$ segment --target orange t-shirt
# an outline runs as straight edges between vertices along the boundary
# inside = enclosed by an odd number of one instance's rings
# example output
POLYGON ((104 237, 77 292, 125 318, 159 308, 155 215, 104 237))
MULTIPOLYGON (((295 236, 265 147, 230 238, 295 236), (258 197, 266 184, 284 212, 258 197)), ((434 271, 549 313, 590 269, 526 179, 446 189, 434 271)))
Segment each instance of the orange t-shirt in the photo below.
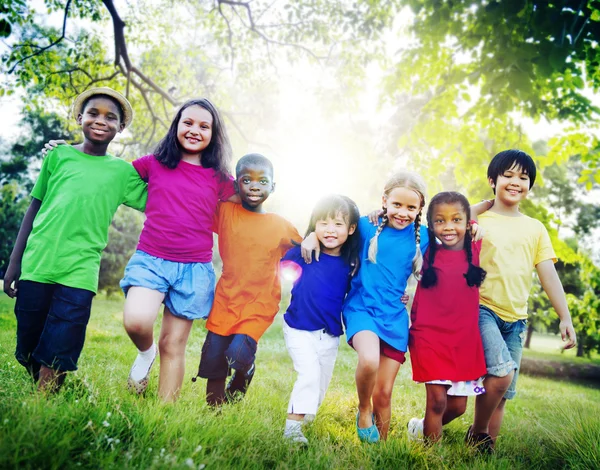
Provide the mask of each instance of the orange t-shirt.
POLYGON ((292 240, 301 241, 302 239, 293 225, 282 217, 271 213, 257 213, 246 210, 239 204, 224 202, 218 206, 214 230, 219 236, 219 251, 223 264, 223 271, 216 287, 214 302, 206 326, 209 331, 224 336, 236 334, 245 334, 258 341, 273 321, 279 309, 281 290, 279 274, 280 260, 292 245, 292 240))

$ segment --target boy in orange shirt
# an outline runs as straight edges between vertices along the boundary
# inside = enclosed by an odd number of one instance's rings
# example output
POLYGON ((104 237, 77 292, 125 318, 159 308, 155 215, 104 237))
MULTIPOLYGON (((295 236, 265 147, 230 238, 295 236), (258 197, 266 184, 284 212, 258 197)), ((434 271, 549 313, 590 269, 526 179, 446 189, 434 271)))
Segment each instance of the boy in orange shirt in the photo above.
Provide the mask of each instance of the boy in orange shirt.
POLYGON ((272 323, 278 311, 281 294, 279 271, 280 260, 292 245, 292 240, 300 242, 302 238, 292 224, 280 216, 263 211, 263 204, 275 188, 272 163, 261 154, 248 154, 241 158, 236 166, 236 188, 240 195, 242 204, 223 202, 218 207, 214 230, 219 236, 219 250, 223 263, 223 271, 216 287, 214 303, 206 324, 208 331, 202 350, 198 376, 207 379, 206 399, 209 405, 217 406, 236 397, 241 398, 246 392, 255 371, 254 363, 258 340, 272 323), (225 381, 233 368, 233 375, 225 390, 225 381))

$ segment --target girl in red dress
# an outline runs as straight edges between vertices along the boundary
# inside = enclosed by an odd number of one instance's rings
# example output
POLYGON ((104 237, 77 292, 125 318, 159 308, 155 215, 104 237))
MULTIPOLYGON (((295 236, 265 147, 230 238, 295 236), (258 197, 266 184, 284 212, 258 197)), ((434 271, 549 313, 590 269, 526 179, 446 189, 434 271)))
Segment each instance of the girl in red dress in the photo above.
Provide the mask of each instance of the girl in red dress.
POLYGON ((472 242, 469 203, 463 195, 455 192, 442 192, 432 198, 427 214, 429 246, 424 258, 423 276, 417 288, 412 308, 409 347, 414 381, 425 384, 427 397, 425 419, 412 418, 408 424, 409 439, 416 440, 423 434, 430 442, 440 440, 443 425, 464 413, 468 396, 484 393, 482 378, 486 373, 485 359, 478 325, 479 307, 479 287, 487 274, 479 265, 480 242, 472 242))

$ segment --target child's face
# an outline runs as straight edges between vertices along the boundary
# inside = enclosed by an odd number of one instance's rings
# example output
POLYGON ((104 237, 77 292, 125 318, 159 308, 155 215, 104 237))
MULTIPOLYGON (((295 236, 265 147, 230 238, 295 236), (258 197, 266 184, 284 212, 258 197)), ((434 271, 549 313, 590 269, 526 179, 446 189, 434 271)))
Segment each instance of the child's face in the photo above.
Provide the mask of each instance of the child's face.
POLYGON ((263 165, 252 164, 243 167, 237 177, 236 184, 243 204, 245 208, 254 211, 259 211, 265 201, 274 190, 275 186, 273 179, 272 173, 269 168, 265 168, 263 165))
POLYGON ((183 110, 177 129, 177 138, 180 146, 184 154, 193 155, 197 155, 201 154, 203 150, 207 148, 210 143, 212 136, 213 119, 211 113, 203 107, 194 105, 183 110))
POLYGON ((82 130, 86 139, 91 142, 97 144, 108 144, 113 140, 117 133, 122 131, 124 126, 120 118, 120 110, 117 104, 110 99, 103 97, 91 97, 87 102, 81 114, 79 114, 77 120, 78 124, 82 126, 82 130))
POLYGON ((496 195, 496 199, 508 206, 518 205, 521 201, 525 199, 529 191, 530 183, 529 176, 524 172, 520 166, 513 165, 513 166, 498 176, 496 182, 489 180, 490 185, 495 189, 496 195))
POLYGON ((435 205, 432 216, 433 231, 435 235, 446 249, 458 251, 464 249, 464 240, 467 228, 467 215, 461 204, 457 203, 446 204, 445 203, 435 205))
POLYGON ((335 256, 339 256, 343 245, 347 240, 349 236, 353 234, 356 228, 355 225, 349 226, 344 216, 338 212, 334 218, 330 216, 325 219, 318 220, 315 225, 315 233, 322 247, 322 252, 335 256))
POLYGON ((383 195, 383 206, 386 210, 388 218, 388 225, 392 228, 399 230, 404 229, 414 221, 421 209, 421 200, 419 195, 414 191, 407 188, 399 187, 393 189, 387 196, 383 195))

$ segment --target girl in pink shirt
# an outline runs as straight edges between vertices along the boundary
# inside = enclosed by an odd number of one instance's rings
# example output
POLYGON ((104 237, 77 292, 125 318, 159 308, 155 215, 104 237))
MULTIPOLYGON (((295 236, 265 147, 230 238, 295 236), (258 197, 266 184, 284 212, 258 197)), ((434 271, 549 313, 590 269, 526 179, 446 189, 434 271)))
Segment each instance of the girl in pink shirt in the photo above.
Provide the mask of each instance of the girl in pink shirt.
POLYGON ((124 326, 129 336, 138 349, 138 355, 131 369, 128 380, 128 385, 140 394, 146 390, 151 367, 159 350, 161 357, 158 394, 164 401, 176 399, 182 384, 185 367, 185 348, 193 320, 207 317, 213 303, 215 276, 212 265, 212 221, 218 201, 236 200, 234 185, 228 169, 231 153, 231 149, 222 119, 214 105, 207 98, 187 101, 178 111, 165 138, 160 142, 154 154, 145 156, 132 163, 142 178, 148 182, 148 200, 146 208, 146 219, 137 249, 126 267, 124 277, 120 284, 126 295, 124 310, 124 326), (153 326, 163 302, 165 306, 157 351, 153 338, 153 326))

